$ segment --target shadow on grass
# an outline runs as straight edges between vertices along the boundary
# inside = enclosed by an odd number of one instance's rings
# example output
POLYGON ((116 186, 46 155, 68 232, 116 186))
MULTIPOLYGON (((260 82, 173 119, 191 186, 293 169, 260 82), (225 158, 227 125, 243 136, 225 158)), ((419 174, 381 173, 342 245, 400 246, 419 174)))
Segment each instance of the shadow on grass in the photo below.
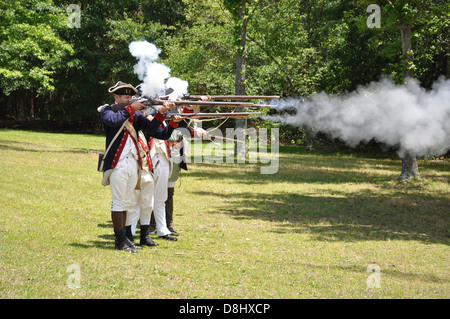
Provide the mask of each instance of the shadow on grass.
POLYGON ((114 244, 115 240, 115 237, 113 233, 113 228, 112 223, 111 221, 107 221, 107 222, 96 225, 100 228, 110 229, 110 233, 108 234, 99 234, 98 236, 98 240, 91 240, 88 242, 78 243, 74 242, 70 244, 70 246, 75 247, 88 249, 89 248, 97 248, 110 250, 114 250, 115 248, 114 244))
POLYGON ((258 219, 275 223, 276 227, 272 231, 278 233, 309 233, 314 240, 333 241, 344 241, 348 242, 378 240, 416 240, 431 243, 449 244, 450 233, 448 229, 449 215, 449 203, 447 199, 397 193, 392 196, 386 196, 369 193, 363 193, 350 197, 334 193, 333 197, 306 195, 292 193, 288 194, 275 193, 262 197, 258 197, 253 193, 232 194, 233 201, 229 206, 225 205, 231 194, 225 194, 218 192, 197 192, 193 195, 200 197, 216 196, 223 199, 224 204, 217 208, 216 213, 227 214, 236 219, 258 219))
MULTIPOLYGON (((108 221, 104 223, 100 223, 97 225, 99 228, 103 228, 108 230, 111 232, 108 234, 98 234, 98 240, 92 240, 87 243, 72 243, 69 245, 73 247, 84 248, 97 248, 109 250, 115 250, 115 238, 112 221, 108 221)), ((134 236, 135 243, 138 244, 139 240, 140 226, 136 227, 136 233, 134 236)), ((156 239, 158 236, 154 235, 149 237, 153 238, 151 239, 156 239)))
POLYGON ((0 139, 0 150, 19 151, 29 152, 44 153, 54 152, 57 153, 88 153, 88 150, 84 148, 80 148, 66 147, 63 149, 56 149, 52 147, 48 146, 44 146, 40 143, 37 148, 36 144, 31 142, 21 141, 20 142, 9 140, 4 139, 0 139))
MULTIPOLYGON (((279 172, 272 175, 260 175, 258 165, 243 165, 232 164, 228 167, 218 169, 218 164, 204 164, 186 174, 196 179, 227 183, 228 186, 241 184, 254 186, 255 192, 224 193, 217 189, 191 191, 192 195, 207 202, 207 197, 213 196, 219 198, 221 203, 215 208, 217 213, 229 215, 237 219, 258 219, 276 223, 276 227, 270 231, 281 233, 309 233, 315 240, 334 241, 402 240, 418 240, 423 242, 449 245, 450 241, 449 223, 450 217, 450 197, 444 190, 424 191, 427 182, 406 184, 396 183, 401 169, 401 161, 388 159, 341 157, 342 156, 298 155, 291 154, 281 160, 279 172), (321 185, 321 190, 316 193, 301 193, 301 184, 337 184, 370 184, 370 187, 355 191, 325 190, 321 185), (271 185, 271 183, 287 183, 292 185, 290 193, 281 193, 274 188, 272 194, 258 194, 257 185, 271 185)), ((442 183, 449 183, 448 163, 425 161, 419 164, 426 177, 442 183)))
MULTIPOLYGON (((235 183, 251 185, 258 185, 278 182, 327 184, 331 183, 335 184, 344 183, 362 183, 385 182, 396 181, 401 171, 401 161, 388 160, 384 159, 354 158, 334 156, 334 157, 329 156, 325 157, 307 155, 309 156, 293 157, 280 159, 280 163, 278 171, 274 174, 261 174, 260 167, 267 167, 269 164, 231 164, 213 163, 189 164, 189 166, 198 165, 199 169, 192 170, 188 172, 190 176, 201 179, 211 179, 230 180, 235 183)), ((439 161, 421 161, 419 164, 419 171, 425 171, 422 177, 427 178, 439 179, 450 183, 450 177, 448 174, 450 167, 449 162, 439 161)))

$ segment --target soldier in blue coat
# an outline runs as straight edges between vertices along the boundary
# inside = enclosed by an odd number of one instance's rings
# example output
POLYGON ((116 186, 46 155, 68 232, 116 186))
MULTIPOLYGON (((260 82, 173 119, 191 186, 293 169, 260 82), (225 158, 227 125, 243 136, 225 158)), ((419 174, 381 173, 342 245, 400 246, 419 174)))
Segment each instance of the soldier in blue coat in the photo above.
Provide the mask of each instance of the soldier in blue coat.
POLYGON ((178 123, 173 121, 165 128, 160 127, 165 118, 165 112, 175 107, 173 103, 167 102, 162 106, 152 120, 147 119, 140 111, 146 107, 138 101, 132 102, 132 96, 138 92, 132 85, 120 81, 110 88, 108 92, 114 94, 114 105, 104 105, 98 109, 101 113, 101 118, 106 136, 106 150, 100 170, 103 171, 103 186, 110 185, 112 195, 111 214, 116 240, 116 249, 135 252, 137 248, 127 237, 125 228, 128 210, 135 204, 132 202, 134 189, 139 186, 139 173, 142 168, 142 150, 137 132, 141 130, 158 139, 168 139, 178 123))

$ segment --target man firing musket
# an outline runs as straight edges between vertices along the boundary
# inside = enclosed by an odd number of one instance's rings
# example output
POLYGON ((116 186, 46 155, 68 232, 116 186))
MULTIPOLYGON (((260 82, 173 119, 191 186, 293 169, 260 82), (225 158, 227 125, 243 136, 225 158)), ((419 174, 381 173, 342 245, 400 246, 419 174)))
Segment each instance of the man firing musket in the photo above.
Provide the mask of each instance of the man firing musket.
POLYGON ((270 100, 279 99, 281 96, 273 95, 260 96, 254 95, 193 95, 185 94, 178 97, 173 96, 174 90, 170 88, 166 90, 166 95, 153 98, 149 98, 143 95, 139 84, 138 86, 139 94, 133 97, 133 99, 143 104, 147 108, 146 115, 150 114, 153 111, 161 107, 165 102, 169 101, 177 107, 166 114, 167 119, 173 119, 175 116, 180 117, 184 120, 190 120, 191 125, 194 123, 193 131, 200 136, 208 138, 210 137, 208 133, 202 129, 197 127, 195 120, 219 119, 221 118, 225 119, 232 118, 236 119, 245 118, 252 116, 258 116, 262 114, 258 112, 200 112, 200 107, 221 107, 241 109, 246 108, 256 109, 271 108, 272 106, 268 104, 256 104, 249 102, 244 102, 241 100, 270 100))
MULTIPOLYGON (((166 120, 181 119, 179 127, 190 129, 192 135, 196 135, 204 139, 210 140, 217 145, 216 137, 205 130, 199 124, 206 119, 213 119, 244 118, 262 114, 258 112, 238 112, 204 113, 200 112, 200 107, 262 108, 271 106, 265 105, 257 105, 252 103, 239 101, 245 99, 238 96, 190 96, 175 97, 170 95, 173 91, 168 89, 165 96, 161 96, 156 98, 149 98, 145 96, 140 92, 132 98, 139 102, 147 108, 142 112, 151 117, 161 106, 168 102, 172 103, 177 107, 165 113, 166 120), (210 101, 213 99, 224 99, 229 97, 235 102, 225 101, 210 101)), ((179 234, 174 230, 173 219, 173 199, 175 182, 172 179, 170 184, 169 181, 170 177, 176 181, 180 169, 187 169, 186 163, 180 160, 175 163, 172 160, 172 153, 177 154, 182 158, 185 154, 183 139, 183 134, 179 132, 175 142, 173 142, 173 146, 169 143, 164 144, 156 139, 150 139, 148 144, 151 156, 152 163, 155 163, 154 170, 154 180, 153 184, 155 193, 154 198, 152 220, 150 226, 150 232, 157 231, 159 236, 159 229, 163 220, 167 223, 167 229, 172 232, 171 235, 165 236, 171 240, 176 240, 175 236, 179 234), (155 149, 158 143, 167 147, 158 147, 165 152, 156 153, 155 149), (176 149, 175 144, 179 144, 180 149, 176 149)), ((260 99, 267 99, 280 98, 275 96, 264 96, 260 99)), ((247 100, 258 98, 256 96, 249 96, 247 100)), ((224 139, 221 135, 219 138, 224 139)), ((136 89, 140 89, 139 85, 136 89)))
MULTIPOLYGON (((140 188, 140 177, 138 172, 152 167, 139 134, 140 130, 155 138, 163 140, 168 140, 173 131, 177 128, 181 119, 174 117, 166 128, 160 127, 166 121, 166 112, 175 107, 171 102, 167 101, 162 107, 158 109, 155 116, 150 120, 140 112, 145 106, 138 101, 132 101, 132 96, 139 92, 132 85, 119 81, 113 86, 109 88, 108 92, 113 94, 115 102, 111 105, 107 104, 101 106, 97 109, 100 113, 100 117, 105 130, 106 140, 106 150, 99 162, 99 171, 103 172, 102 186, 110 185, 112 194, 111 211, 111 217, 116 238, 115 245, 116 249, 132 252, 136 252, 140 246, 136 246, 128 237, 127 230, 128 220, 131 216, 131 210, 134 205, 132 198, 136 187, 140 188)), ((150 223, 150 216, 148 216, 148 223, 150 223)))

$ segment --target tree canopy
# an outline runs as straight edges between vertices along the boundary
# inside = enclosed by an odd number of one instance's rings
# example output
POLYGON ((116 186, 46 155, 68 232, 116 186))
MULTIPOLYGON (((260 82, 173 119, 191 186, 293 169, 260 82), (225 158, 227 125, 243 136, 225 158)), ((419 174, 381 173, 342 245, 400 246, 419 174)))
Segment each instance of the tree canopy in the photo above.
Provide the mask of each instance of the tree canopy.
POLYGON ((68 1, 54 0, 0 1, 0 100, 1 106, 0 117, 14 118, 33 117, 54 121, 81 121, 86 128, 98 126, 96 107, 111 100, 106 89, 119 80, 138 84, 137 76, 132 72, 136 60, 128 51, 128 44, 136 40, 146 40, 155 44, 162 50, 160 61, 170 67, 172 75, 188 81, 190 94, 233 94, 235 86, 236 55, 241 53, 238 32, 242 22, 246 21, 246 72, 244 84, 247 94, 274 94, 284 96, 307 96, 320 91, 341 93, 378 79, 383 74, 395 77, 400 83, 403 76, 402 42, 398 28, 401 23, 408 23, 411 27, 411 43, 412 59, 409 68, 426 89, 441 75, 449 76, 450 61, 448 33, 450 24, 448 1, 389 0, 385 1, 261 0, 136 0, 84 1, 78 2, 80 18, 79 27, 69 27, 68 1), (380 28, 369 28, 366 23, 369 14, 366 9, 374 1, 381 9, 380 28), (244 3, 247 10, 240 16, 239 11, 244 3))

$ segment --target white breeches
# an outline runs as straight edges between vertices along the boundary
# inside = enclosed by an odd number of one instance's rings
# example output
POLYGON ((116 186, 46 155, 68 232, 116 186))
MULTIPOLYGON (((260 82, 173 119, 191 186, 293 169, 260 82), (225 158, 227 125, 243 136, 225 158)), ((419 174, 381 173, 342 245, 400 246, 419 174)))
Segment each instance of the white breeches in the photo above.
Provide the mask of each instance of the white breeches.
POLYGON ((111 211, 127 211, 131 210, 134 204, 133 201, 133 194, 138 178, 138 163, 134 157, 130 153, 118 163, 117 167, 113 171, 110 176, 110 184, 112 196, 111 211))
POLYGON ((143 170, 141 173, 141 179, 140 190, 135 190, 133 194, 133 201, 134 205, 132 211, 127 215, 127 219, 126 226, 131 225, 133 234, 134 234, 138 220, 140 220, 141 225, 149 225, 150 223, 151 214, 153 209, 154 189, 153 177, 151 173, 143 170))
POLYGON ((134 235, 138 219, 141 225, 149 225, 152 211, 155 218, 157 235, 160 236, 171 234, 166 224, 165 206, 165 202, 167 199, 167 186, 169 175, 170 165, 166 158, 157 154, 152 159, 154 170, 154 174, 144 171, 142 171, 141 180, 141 190, 135 190, 133 198, 135 205, 131 213, 127 217, 127 225, 132 225, 132 232, 134 235))
POLYGON ((168 195, 168 182, 170 171, 170 163, 165 156, 156 153, 152 159, 154 170, 154 204, 153 211, 156 224, 156 228, 158 236, 163 236, 167 235, 171 233, 167 227, 166 220, 165 203, 167 199, 168 195), (160 163, 156 166, 158 162, 160 163))

